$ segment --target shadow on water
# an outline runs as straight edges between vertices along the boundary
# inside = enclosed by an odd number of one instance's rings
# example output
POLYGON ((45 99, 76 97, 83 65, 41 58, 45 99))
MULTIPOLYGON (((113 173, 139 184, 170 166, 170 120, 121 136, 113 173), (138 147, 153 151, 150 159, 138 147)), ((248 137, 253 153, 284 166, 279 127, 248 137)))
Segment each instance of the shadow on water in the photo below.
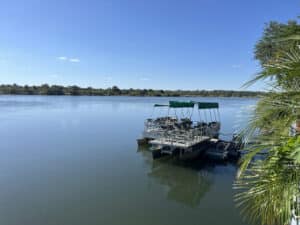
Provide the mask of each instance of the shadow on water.
POLYGON ((154 180, 154 182, 167 187, 167 199, 192 208, 196 208, 200 203, 201 201, 214 185, 214 173, 216 173, 215 167, 225 166, 228 164, 220 162, 219 163, 213 162, 209 162, 199 159, 192 161, 181 161, 177 159, 170 157, 165 157, 157 160, 153 160, 151 152, 147 150, 147 147, 138 147, 138 153, 142 155, 145 161, 149 166, 150 170, 147 174, 149 178, 154 180))

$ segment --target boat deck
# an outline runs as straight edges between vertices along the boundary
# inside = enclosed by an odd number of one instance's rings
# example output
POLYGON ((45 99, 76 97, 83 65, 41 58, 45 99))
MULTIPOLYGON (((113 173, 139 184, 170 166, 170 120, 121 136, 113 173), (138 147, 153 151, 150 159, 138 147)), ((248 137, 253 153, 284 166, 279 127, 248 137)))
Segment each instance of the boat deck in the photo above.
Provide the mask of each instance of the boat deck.
POLYGON ((210 139, 210 137, 206 136, 196 136, 191 140, 182 140, 178 139, 162 138, 156 139, 149 142, 150 144, 154 145, 158 145, 164 147, 164 146, 168 146, 174 148, 180 148, 185 149, 190 148, 201 143, 210 139))

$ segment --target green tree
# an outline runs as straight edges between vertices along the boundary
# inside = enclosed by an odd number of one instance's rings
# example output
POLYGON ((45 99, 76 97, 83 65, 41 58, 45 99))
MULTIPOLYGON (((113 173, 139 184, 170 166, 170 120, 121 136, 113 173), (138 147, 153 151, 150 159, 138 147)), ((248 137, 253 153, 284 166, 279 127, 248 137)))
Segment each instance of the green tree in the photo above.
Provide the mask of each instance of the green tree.
POLYGON ((112 95, 120 95, 121 94, 121 90, 116 86, 113 86, 111 89, 112 95))
POLYGON ((50 88, 48 84, 43 84, 40 88, 40 90, 39 94, 43 95, 47 95, 48 93, 49 88, 50 88))
POLYGON ((70 95, 77 96, 75 95, 80 95, 80 88, 79 87, 74 85, 74 86, 69 87, 69 91, 70 95))
POLYGON ((238 205, 242 208, 242 212, 253 222, 259 221, 263 225, 288 225, 294 212, 299 213, 299 206, 296 199, 300 196, 300 139, 299 135, 291 136, 291 125, 300 118, 300 51, 297 45, 279 56, 276 56, 276 60, 269 60, 268 64, 263 64, 263 71, 247 84, 251 84, 262 79, 267 80, 272 88, 270 92, 259 101, 247 128, 241 132, 241 138, 250 144, 246 145, 246 154, 243 158, 235 185, 240 191, 236 198, 238 205))
POLYGON ((63 86, 53 85, 52 86, 48 88, 47 95, 64 95, 64 90, 63 86))
POLYGON ((262 66, 263 65, 270 62, 275 60, 283 55, 292 48, 298 44, 299 44, 299 40, 293 39, 288 40, 286 39, 295 35, 300 35, 300 26, 296 21, 292 20, 287 23, 280 23, 272 21, 266 25, 262 38, 258 41, 255 47, 255 59, 259 60, 262 66))
POLYGON ((41 86, 27 86, 29 85, 22 86, 15 84, 13 85, 0 85, 0 94, 19 94, 32 95, 30 94, 39 95, 84 95, 107 96, 114 95, 137 96, 194 96, 208 96, 237 97, 256 97, 264 94, 263 92, 239 91, 232 91, 216 90, 212 91, 198 90, 190 91, 192 90, 164 90, 142 89, 121 89, 116 86, 111 87, 113 88, 101 89, 95 89, 91 87, 85 88, 81 88, 77 86, 70 86, 66 87, 58 85, 54 85, 50 86, 48 84, 44 84, 41 86))

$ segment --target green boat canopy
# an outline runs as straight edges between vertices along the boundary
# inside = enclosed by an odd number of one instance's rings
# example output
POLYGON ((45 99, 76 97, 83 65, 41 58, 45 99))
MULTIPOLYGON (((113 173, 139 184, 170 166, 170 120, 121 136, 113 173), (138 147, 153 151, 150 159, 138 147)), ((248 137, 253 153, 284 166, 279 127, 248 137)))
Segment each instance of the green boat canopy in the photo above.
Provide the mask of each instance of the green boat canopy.
POLYGON ((155 104, 154 107, 169 107, 169 105, 163 104, 155 104))
POLYGON ((208 109, 219 108, 219 104, 215 102, 198 102, 198 109, 208 109))
POLYGON ((198 103, 190 101, 191 102, 174 101, 169 101, 169 105, 165 104, 154 104, 154 107, 162 107, 179 108, 194 108, 194 105, 197 104, 198 104, 198 109, 210 109, 219 108, 219 103, 215 102, 198 102, 198 103))
POLYGON ((174 101, 170 101, 169 103, 169 107, 172 108, 194 108, 195 103, 193 102, 186 102, 174 101))

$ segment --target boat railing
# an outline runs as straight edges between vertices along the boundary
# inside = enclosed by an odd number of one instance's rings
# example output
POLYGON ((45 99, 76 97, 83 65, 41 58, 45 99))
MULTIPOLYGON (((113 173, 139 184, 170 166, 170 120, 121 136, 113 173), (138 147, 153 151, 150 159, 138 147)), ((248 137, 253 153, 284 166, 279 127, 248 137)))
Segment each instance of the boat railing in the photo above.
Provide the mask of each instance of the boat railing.
POLYGON ((145 125, 144 132, 144 136, 156 139, 157 138, 162 138, 172 143, 181 142, 179 143, 186 142, 196 142, 201 140, 203 136, 207 137, 207 136, 212 138, 218 136, 220 128, 220 122, 213 122, 209 123, 199 122, 196 123, 190 120, 186 119, 179 120, 167 117, 169 118, 161 118, 154 120, 150 119, 146 120, 145 125))

